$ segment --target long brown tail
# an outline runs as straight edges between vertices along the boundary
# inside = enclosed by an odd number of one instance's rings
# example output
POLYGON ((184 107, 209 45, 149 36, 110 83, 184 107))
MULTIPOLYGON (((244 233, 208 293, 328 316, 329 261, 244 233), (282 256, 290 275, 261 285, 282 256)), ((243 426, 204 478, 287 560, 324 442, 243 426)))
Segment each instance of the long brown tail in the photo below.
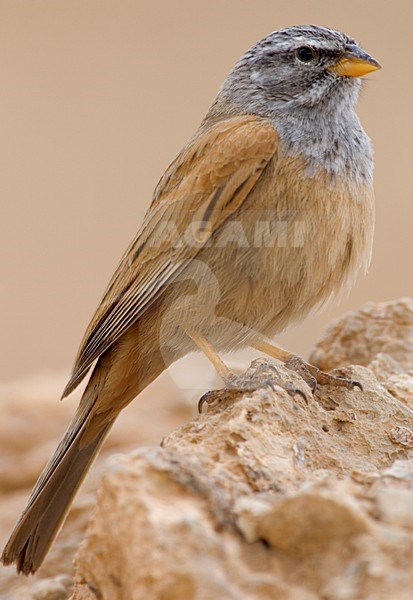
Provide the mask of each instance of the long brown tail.
POLYGON ((113 422, 104 426, 99 432, 97 436, 82 448, 82 434, 90 424, 89 419, 85 418, 83 422, 75 422, 71 425, 56 451, 41 475, 31 495, 27 506, 20 518, 9 540, 2 553, 1 560, 6 565, 16 562, 17 571, 27 575, 35 572, 43 561, 64 520, 76 492, 93 461, 113 422))
POLYGON ((99 358, 83 395, 75 416, 54 454, 43 471, 30 496, 28 504, 4 549, 0 560, 6 565, 16 562, 17 571, 27 575, 35 572, 39 568, 62 524, 75 494, 119 412, 166 368, 165 362, 157 346, 150 341, 146 347, 144 343, 139 344, 136 332, 133 325, 117 343, 99 358))

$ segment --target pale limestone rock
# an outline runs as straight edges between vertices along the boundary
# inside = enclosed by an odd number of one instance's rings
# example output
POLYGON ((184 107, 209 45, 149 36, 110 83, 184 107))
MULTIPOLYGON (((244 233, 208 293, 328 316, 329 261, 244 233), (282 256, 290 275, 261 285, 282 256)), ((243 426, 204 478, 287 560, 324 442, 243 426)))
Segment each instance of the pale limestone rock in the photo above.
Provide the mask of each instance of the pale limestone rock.
POLYGON ((409 404, 413 407, 413 371, 409 373, 405 372, 399 363, 387 354, 379 353, 368 366, 374 373, 379 382, 393 395, 399 399, 409 404))
POLYGON ((396 361, 407 371, 413 372, 413 298, 401 298, 400 299, 381 303, 370 302, 361 307, 358 311, 350 312, 332 322, 316 345, 309 360, 324 370, 354 364, 358 364, 366 366, 380 353, 384 353, 390 356, 396 361))
POLYGON ((68 574, 38 581, 33 585, 32 592, 34 600, 66 600, 71 592, 72 586, 72 578, 68 574))
MULTIPOLYGON (((413 411, 378 382, 370 369, 352 366, 345 373, 363 384, 364 393, 322 387, 307 405, 300 395, 293 397, 278 387, 241 395, 226 391, 214 395, 216 402, 201 415, 164 438, 162 449, 140 450, 130 455, 114 457, 108 467, 99 492, 96 513, 76 559, 77 572, 73 600, 105 598, 116 600, 194 599, 283 599, 320 598, 344 600, 411 598, 413 591, 413 551, 412 523, 409 510, 412 494, 413 453, 391 440, 390 431, 413 426, 413 411), (390 470, 396 459, 401 466, 396 477, 390 470)), ((302 386, 298 377, 277 364, 279 374, 302 386)))
MULTIPOLYGON (((356 362, 364 366, 348 366, 343 372, 364 384, 364 392, 323 387, 312 397, 309 388, 297 375, 274 363, 277 374, 299 388, 308 398, 308 405, 300 395, 291 396, 277 386, 248 393, 216 392, 208 396, 216 401, 190 422, 190 406, 166 385, 149 398, 134 402, 106 445, 106 454, 128 450, 140 443, 156 442, 170 430, 161 447, 144 447, 130 454, 113 456, 105 467, 101 458, 77 499, 64 528, 39 573, 31 578, 16 577, 12 569, 0 568, 0 599, 11 600, 60 600, 71 595, 72 600, 268 600, 389 600, 410 600, 413 596, 413 495, 413 451, 410 440, 413 427, 413 301, 406 299, 367 306, 337 322, 318 345, 313 355, 327 369, 356 362), (91 492, 103 472, 97 500, 91 492), (72 561, 77 549, 74 586, 72 561), (87 521, 88 533, 82 544, 87 521)), ((4 398, 0 428, 0 488, 4 496, 0 511, 0 536, 5 540, 34 480, 79 397, 56 403, 60 385, 46 378, 40 383, 0 389, 4 398)), ((268 360, 254 363, 261 375, 268 369, 268 360)))
POLYGON ((395 428, 391 430, 390 434, 390 438, 392 442, 399 444, 406 448, 413 448, 413 432, 410 428, 400 426, 396 426, 395 428))
MULTIPOLYGON (((0 600, 38 600, 36 595, 43 594, 40 598, 50 600, 59 592, 64 599, 70 596, 73 585, 73 558, 82 539, 95 502, 94 492, 106 457, 116 451, 130 452, 139 443, 158 444, 163 435, 186 420, 196 412, 196 397, 190 406, 187 400, 183 400, 168 380, 164 378, 157 382, 153 389, 146 392, 146 397, 132 404, 118 420, 101 453, 76 498, 63 528, 42 566, 34 576, 29 577, 17 576, 14 568, 0 566, 0 600), (62 592, 62 580, 55 577, 65 575, 65 592, 62 592)), ((30 491, 42 468, 55 448, 60 437, 73 415, 80 397, 81 389, 60 403, 59 398, 66 380, 66 375, 42 374, 18 381, 0 384, 0 550, 4 544, 19 514, 26 504, 30 491)))

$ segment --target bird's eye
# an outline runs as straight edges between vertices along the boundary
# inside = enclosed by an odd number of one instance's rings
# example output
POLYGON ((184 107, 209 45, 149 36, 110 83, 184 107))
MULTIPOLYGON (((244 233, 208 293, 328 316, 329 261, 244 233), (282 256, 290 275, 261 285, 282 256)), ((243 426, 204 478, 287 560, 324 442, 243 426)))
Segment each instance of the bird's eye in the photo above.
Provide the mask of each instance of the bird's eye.
POLYGON ((300 62, 307 63, 313 62, 316 58, 316 54, 312 47, 304 46, 299 48, 296 51, 296 56, 300 62))

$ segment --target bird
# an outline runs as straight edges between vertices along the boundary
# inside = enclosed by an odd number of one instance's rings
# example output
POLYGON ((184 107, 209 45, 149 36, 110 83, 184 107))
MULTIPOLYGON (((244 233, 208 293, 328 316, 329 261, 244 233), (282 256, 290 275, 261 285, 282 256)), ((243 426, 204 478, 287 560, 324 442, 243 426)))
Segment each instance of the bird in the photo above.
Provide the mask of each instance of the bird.
POLYGON ((301 320, 341 290, 352 285, 358 272, 367 270, 371 256, 374 226, 373 155, 371 143, 355 111, 363 76, 379 69, 381 65, 348 35, 319 25, 297 25, 272 32, 252 46, 237 62, 222 85, 200 126, 160 179, 139 231, 125 252, 82 339, 71 376, 62 397, 68 396, 93 369, 75 414, 58 447, 41 474, 0 558, 5 566, 15 562, 18 573, 33 574, 42 563, 63 522, 75 494, 120 411, 171 364, 191 352, 202 351, 228 386, 239 385, 239 379, 220 358, 220 353, 250 347, 281 361, 313 385, 331 384, 354 389, 359 383, 321 371, 296 355, 276 346, 272 339, 292 323, 301 320))

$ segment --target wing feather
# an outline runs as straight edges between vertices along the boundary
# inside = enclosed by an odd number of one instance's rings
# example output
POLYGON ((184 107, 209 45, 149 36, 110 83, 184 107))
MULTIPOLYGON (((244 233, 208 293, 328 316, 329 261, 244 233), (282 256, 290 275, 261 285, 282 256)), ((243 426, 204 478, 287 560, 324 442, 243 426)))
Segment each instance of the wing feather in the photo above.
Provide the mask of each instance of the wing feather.
POLYGON ((152 203, 137 235, 126 251, 110 282, 99 306, 87 329, 80 346, 71 378, 63 393, 63 397, 69 394, 81 381, 95 360, 118 339, 131 324, 145 312, 163 287, 173 280, 185 267, 187 261, 193 259, 205 243, 242 204, 276 151, 277 145, 277 135, 270 121, 256 116, 246 115, 224 120, 205 130, 201 130, 168 168, 157 186, 152 203), (188 225, 194 226, 194 232, 198 245, 190 245, 182 243, 188 225))

